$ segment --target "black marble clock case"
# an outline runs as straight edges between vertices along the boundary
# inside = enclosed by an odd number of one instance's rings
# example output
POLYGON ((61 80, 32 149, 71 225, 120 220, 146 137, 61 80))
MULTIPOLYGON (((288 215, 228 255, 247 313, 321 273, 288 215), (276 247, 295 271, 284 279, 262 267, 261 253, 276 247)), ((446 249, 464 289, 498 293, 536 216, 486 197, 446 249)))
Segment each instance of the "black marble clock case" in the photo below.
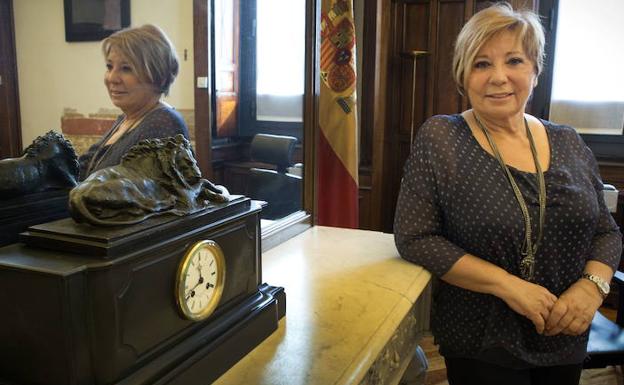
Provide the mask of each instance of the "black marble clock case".
POLYGON ((0 249, 0 384, 209 384, 276 329, 278 321, 285 313, 285 296, 283 289, 262 285, 259 218, 260 206, 247 198, 238 197, 229 203, 181 218, 170 216, 153 218, 136 226, 105 228, 77 224, 69 218, 30 227, 22 236, 23 241, 0 249), (174 286, 178 265, 185 252, 196 242, 205 239, 215 240, 223 250, 226 261, 226 280, 221 301, 214 313, 205 321, 195 322, 183 318, 177 307, 174 286))

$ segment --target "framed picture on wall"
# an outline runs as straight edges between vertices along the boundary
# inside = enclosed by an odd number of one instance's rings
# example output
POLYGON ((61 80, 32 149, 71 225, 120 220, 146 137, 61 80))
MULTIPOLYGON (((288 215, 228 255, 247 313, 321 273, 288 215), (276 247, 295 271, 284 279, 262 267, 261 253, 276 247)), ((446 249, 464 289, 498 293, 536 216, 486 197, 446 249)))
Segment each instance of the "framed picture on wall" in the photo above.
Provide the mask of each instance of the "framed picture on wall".
POLYGON ((130 25, 130 0, 64 0, 65 28, 66 42, 89 41, 99 41, 117 31, 130 25))

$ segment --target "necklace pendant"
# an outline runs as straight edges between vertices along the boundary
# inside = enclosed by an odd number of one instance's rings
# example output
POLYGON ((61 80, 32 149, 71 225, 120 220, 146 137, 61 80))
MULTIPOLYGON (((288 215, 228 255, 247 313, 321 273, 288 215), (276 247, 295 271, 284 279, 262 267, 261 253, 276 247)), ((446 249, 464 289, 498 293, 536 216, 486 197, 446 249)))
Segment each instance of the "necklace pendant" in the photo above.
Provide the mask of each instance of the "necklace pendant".
POLYGON ((534 277, 534 270, 535 260, 533 256, 534 255, 528 255, 522 259, 520 263, 520 274, 522 278, 528 281, 532 281, 534 277))
POLYGON ((525 200, 513 176, 504 161, 493 139, 473 109, 472 113, 479 127, 486 138, 491 148, 494 155, 498 161, 507 178, 522 212, 525 226, 525 241, 520 251, 522 257, 519 268, 521 277, 528 281, 532 281, 534 278, 535 255, 542 240, 544 220, 546 209, 546 185, 540 165, 537 151, 533 137, 529 128, 528 121, 524 119, 525 130, 529 143, 533 160, 537 173, 537 184, 539 192, 539 219, 537 237, 533 244, 532 236, 531 217, 525 200))

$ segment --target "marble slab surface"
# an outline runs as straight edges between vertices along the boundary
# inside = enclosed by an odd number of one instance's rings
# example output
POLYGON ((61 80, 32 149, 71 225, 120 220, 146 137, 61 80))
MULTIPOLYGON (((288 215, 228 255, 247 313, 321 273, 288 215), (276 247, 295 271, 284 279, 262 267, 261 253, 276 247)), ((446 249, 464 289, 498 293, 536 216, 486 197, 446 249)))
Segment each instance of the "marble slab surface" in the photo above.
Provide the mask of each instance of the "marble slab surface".
POLYGON ((420 267, 403 260, 399 257, 391 234, 368 231, 315 226, 263 254, 263 282, 285 288, 287 299, 286 317, 280 321, 278 330, 217 380, 215 384, 223 385, 246 384, 288 385, 309 384, 359 384, 400 323, 404 319, 429 283, 430 274, 420 267))

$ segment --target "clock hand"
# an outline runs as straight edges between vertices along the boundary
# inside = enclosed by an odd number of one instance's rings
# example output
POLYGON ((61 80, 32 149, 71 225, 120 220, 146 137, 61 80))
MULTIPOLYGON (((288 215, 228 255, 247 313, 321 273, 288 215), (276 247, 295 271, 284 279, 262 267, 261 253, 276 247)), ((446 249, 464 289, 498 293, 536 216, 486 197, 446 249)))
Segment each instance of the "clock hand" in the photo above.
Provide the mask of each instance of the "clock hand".
POLYGON ((186 301, 187 300, 195 294, 195 289, 203 283, 204 281, 203 277, 200 276, 198 283, 192 288, 187 296, 185 296, 186 301))
POLYGON ((201 260, 199 260, 197 266, 198 271, 200 276, 200 281, 202 278, 202 269, 201 260))
POLYGON ((203 283, 204 281, 204 279, 202 273, 202 269, 201 260, 198 260, 197 267, 198 272, 199 274, 199 278, 198 283, 194 286, 193 290, 203 283))
POLYGON ((204 282, 204 281, 203 277, 200 277, 197 284, 190 290, 193 291, 204 282))
MULTIPOLYGON (((197 270, 199 274, 199 279, 197 284, 192 288, 187 296, 185 296, 185 300, 187 300, 192 297, 193 297, 195 293, 195 289, 199 286, 204 283, 204 279, 202 274, 202 270, 201 259, 197 264, 197 270)), ((207 290, 214 286, 214 284, 208 283, 207 282, 206 287, 207 290)))

